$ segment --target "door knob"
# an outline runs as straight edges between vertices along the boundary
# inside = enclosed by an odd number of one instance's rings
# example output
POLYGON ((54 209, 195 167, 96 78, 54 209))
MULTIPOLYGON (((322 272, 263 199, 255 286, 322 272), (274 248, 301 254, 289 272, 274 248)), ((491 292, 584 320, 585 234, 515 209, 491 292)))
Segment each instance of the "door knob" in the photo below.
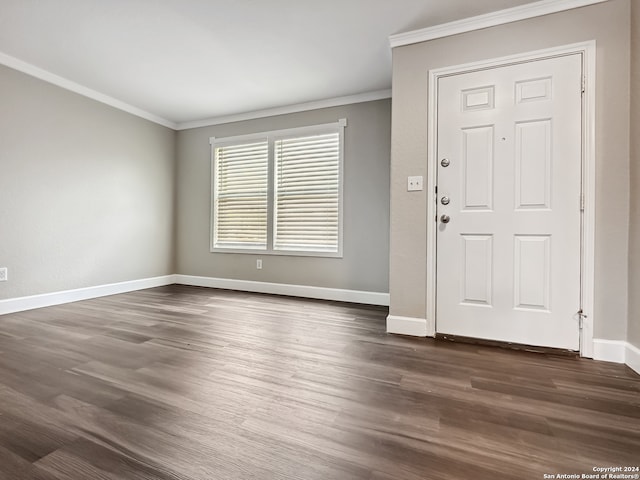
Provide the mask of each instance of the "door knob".
POLYGON ((446 224, 450 222, 450 216, 443 214, 440 218, 441 222, 446 224))

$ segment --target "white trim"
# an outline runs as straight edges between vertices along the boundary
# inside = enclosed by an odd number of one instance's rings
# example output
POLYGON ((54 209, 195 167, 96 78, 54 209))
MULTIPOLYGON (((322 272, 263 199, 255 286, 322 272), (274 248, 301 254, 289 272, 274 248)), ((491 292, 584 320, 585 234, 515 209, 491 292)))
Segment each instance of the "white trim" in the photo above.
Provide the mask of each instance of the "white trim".
POLYGON ((345 96, 248 112, 221 116, 207 119, 183 122, 174 122, 77 83, 4 53, 0 51, 0 64, 34 77, 67 90, 97 101, 112 107, 174 130, 183 130, 275 116, 372 101, 391 98, 391 89, 380 90, 345 96))
POLYGON ((384 99, 391 98, 391 89, 382 90, 322 100, 267 109, 242 113, 209 118, 201 120, 178 123, 176 127, 177 130, 183 130, 223 124, 242 121, 295 113, 326 108, 334 107, 379 100, 384 99))
POLYGON ((627 344, 625 341, 598 339, 593 339, 593 359, 595 360, 619 363, 625 363, 625 355, 627 344))
POLYGON ((11 56, 4 53, 0 52, 0 63, 6 66, 67 90, 97 101, 120 110, 161 125, 176 130, 177 124, 171 121, 114 98, 79 84, 11 56))
POLYGON ((424 337, 428 336, 427 320, 423 318, 405 317, 402 316, 388 315, 386 323, 386 327, 387 333, 424 337))
POLYGON ((322 287, 275 283, 219 278, 176 274, 175 283, 186 285, 242 291, 318 299, 363 304, 389 306, 389 293, 384 293, 341 289, 322 287))
POLYGON ((620 340, 593 339, 592 345, 593 359, 599 361, 604 361, 618 363, 624 363, 637 373, 640 374, 640 349, 630 343, 620 340))
POLYGON ((581 286, 583 310, 586 315, 580 337, 580 352, 583 357, 594 357, 593 327, 594 323, 595 253, 595 177, 596 169, 595 124, 596 87, 595 83, 596 41, 589 41, 580 43, 482 61, 430 70, 428 74, 428 131, 427 176, 426 189, 428 197, 427 202, 427 308, 426 315, 430 336, 435 333, 436 308, 436 239, 437 231, 435 219, 436 211, 435 193, 437 170, 437 81, 442 77, 525 62, 533 61, 562 55, 581 54, 583 58, 583 70, 586 91, 583 97, 583 140, 582 151, 583 172, 582 185, 585 201, 583 217, 583 245, 581 262, 583 273, 581 286))
POLYGON ((269 131, 221 137, 209 137, 209 144, 215 147, 220 146, 231 145, 242 142, 247 142, 255 140, 261 140, 278 139, 282 137, 302 135, 307 133, 312 134, 324 131, 333 132, 338 131, 338 129, 343 128, 347 126, 347 118, 340 118, 335 122, 313 125, 307 125, 298 127, 269 131))
POLYGON ((596 203, 596 120, 596 41, 584 43, 580 49, 583 54, 583 76, 585 91, 583 98, 583 153, 582 190, 584 197, 584 211, 582 217, 582 256, 581 260, 582 272, 582 302, 583 310, 587 315, 583 320, 583 326, 580 339, 580 352, 582 356, 591 358, 593 354, 594 319, 595 307, 595 225, 596 203))
POLYGON ((640 349, 633 345, 627 342, 626 346, 625 361, 626 365, 633 369, 636 373, 640 374, 640 349))
POLYGON ((455 21, 429 27, 422 29, 391 35, 389 39, 391 48, 399 47, 477 30, 560 12, 586 6, 602 3, 609 0, 543 0, 540 1, 455 21))
POLYGON ((169 285, 175 283, 174 275, 162 276, 83 288, 14 298, 0 300, 0 315, 74 302, 134 291, 161 286, 169 285))
POLYGON ((435 336, 436 330, 437 282, 437 199, 436 189, 437 183, 437 134, 438 130, 437 119, 437 86, 439 75, 434 71, 429 71, 428 75, 427 138, 427 177, 426 181, 427 203, 427 231, 426 294, 426 310, 425 314, 427 322, 429 336, 435 336))
POLYGON ((156 287, 177 284, 253 292, 328 300, 384 306, 389 306, 389 294, 385 293, 296 285, 283 284, 204 277, 175 274, 103 285, 0 300, 0 315, 63 304, 156 287))
MULTIPOLYGON (((585 73, 589 74, 592 68, 595 74, 595 66, 596 40, 582 42, 520 53, 494 58, 481 60, 458 65, 454 65, 440 68, 428 71, 429 73, 438 77, 455 75, 489 69, 521 63, 529 62, 566 55, 577 54, 582 54, 589 60, 591 60, 589 68, 585 73)), ((595 82, 595 78, 586 78, 587 81, 595 82)), ((592 84, 588 83, 587 88, 592 84)))

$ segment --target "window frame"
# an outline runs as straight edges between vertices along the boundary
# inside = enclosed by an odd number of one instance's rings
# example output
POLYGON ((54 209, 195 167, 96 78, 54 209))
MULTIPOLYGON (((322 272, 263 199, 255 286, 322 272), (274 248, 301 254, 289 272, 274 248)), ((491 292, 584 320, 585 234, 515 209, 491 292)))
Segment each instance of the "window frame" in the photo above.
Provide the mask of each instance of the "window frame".
POLYGON ((342 118, 336 122, 240 135, 224 137, 210 137, 210 166, 211 170, 210 183, 210 253, 230 253, 241 254, 343 258, 344 214, 344 145, 345 141, 344 130, 347 124, 346 118, 342 118), (276 141, 282 139, 326 134, 335 133, 339 134, 338 201, 338 234, 337 251, 289 250, 274 249, 275 195, 275 178, 277 166, 275 160, 274 146, 276 141), (267 166, 268 170, 267 189, 267 241, 266 248, 234 247, 224 247, 216 246, 216 216, 215 208, 217 179, 216 174, 216 147, 236 145, 243 143, 257 142, 265 139, 268 145, 267 166))

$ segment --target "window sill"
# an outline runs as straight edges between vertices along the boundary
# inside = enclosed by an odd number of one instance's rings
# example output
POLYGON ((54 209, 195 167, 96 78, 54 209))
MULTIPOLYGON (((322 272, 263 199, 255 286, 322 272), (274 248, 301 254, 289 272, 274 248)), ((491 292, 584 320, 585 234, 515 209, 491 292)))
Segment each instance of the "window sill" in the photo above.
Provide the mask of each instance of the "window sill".
POLYGON ((254 255, 265 255, 284 256, 307 257, 339 258, 343 258, 343 255, 341 251, 335 252, 305 251, 279 250, 243 249, 238 248, 212 248, 209 253, 216 253, 254 255))

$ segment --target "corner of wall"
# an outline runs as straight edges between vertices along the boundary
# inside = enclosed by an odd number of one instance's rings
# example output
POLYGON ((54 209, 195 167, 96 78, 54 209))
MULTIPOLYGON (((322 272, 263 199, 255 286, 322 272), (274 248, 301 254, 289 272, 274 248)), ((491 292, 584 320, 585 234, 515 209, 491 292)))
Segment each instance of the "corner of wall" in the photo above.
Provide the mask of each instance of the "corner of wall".
POLYGON ((625 358, 625 363, 632 369, 637 373, 640 374, 640 348, 630 343, 627 343, 625 358))
MULTIPOLYGON (((629 185, 630 191, 629 199, 628 282, 629 292, 640 292, 640 139, 637 134, 640 128, 640 64, 640 2, 630 1, 630 125, 629 131, 630 157, 629 185)), ((627 341, 630 346, 627 364, 640 373, 640 298, 636 295, 629 295, 627 313, 627 341)))
POLYGON ((170 267, 173 274, 177 273, 177 267, 178 263, 177 259, 178 255, 178 203, 179 199, 178 194, 178 164, 179 160, 178 155, 178 138, 179 131, 173 130, 173 182, 172 186, 173 190, 173 199, 172 206, 173 210, 172 215, 172 226, 171 230, 172 234, 171 243, 171 254, 170 267))

